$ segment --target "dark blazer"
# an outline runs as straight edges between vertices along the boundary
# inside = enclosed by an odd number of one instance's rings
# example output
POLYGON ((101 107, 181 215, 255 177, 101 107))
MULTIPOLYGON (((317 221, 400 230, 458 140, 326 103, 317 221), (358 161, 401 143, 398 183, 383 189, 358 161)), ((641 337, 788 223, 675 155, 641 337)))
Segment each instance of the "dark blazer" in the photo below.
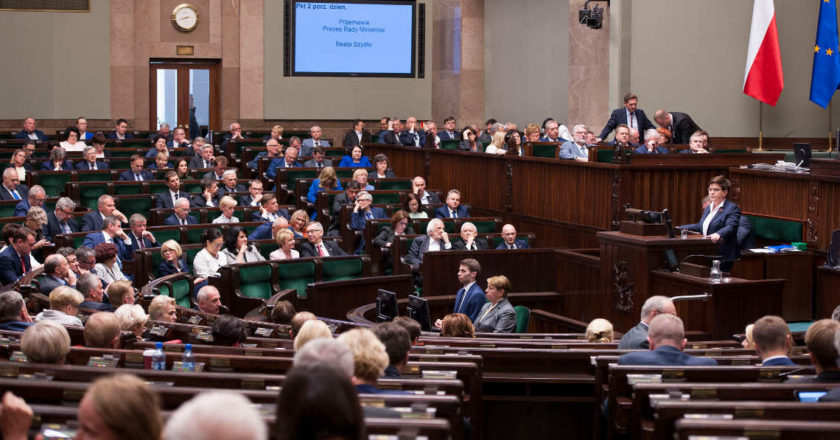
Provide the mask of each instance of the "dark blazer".
POLYGON ((180 260, 181 270, 177 270, 170 262, 166 261, 161 262, 157 269, 157 276, 161 277, 178 273, 187 273, 191 272, 190 268, 185 259, 181 258, 180 260))
POLYGON ((671 112, 672 119, 670 128, 668 127, 672 135, 672 142, 675 144, 688 144, 690 140, 690 136, 697 131, 701 129, 692 119, 688 114, 679 112, 671 112))
POLYGON ((39 280, 39 291, 45 295, 49 295, 52 290, 60 286, 66 285, 66 282, 61 282, 63 281, 51 275, 47 275, 39 280))
POLYGON ((638 351, 625 354, 619 357, 618 365, 646 365, 669 366, 685 366, 689 365, 706 366, 718 365, 716 360, 708 358, 691 356, 672 346, 660 346, 654 350, 644 351, 638 351))
POLYGON ((667 154, 670 152, 666 148, 659 146, 656 147, 655 151, 652 152, 648 151, 647 147, 644 145, 642 145, 633 150, 634 155, 635 154, 667 154))
POLYGON ((295 168, 302 167, 302 164, 296 161, 295 161, 291 167, 287 166, 286 162, 284 157, 283 157, 273 159, 269 164, 265 174, 272 179, 276 178, 277 168, 295 168))
POLYGON ((762 366, 791 366, 795 365, 789 357, 783 357, 771 359, 762 363, 762 366))
MULTIPOLYGON (((386 169, 384 178, 393 178, 397 177, 395 173, 391 170, 390 169, 386 169)), ((381 178, 377 176, 376 171, 372 171, 369 175, 369 178, 372 179, 381 178)))
POLYGON ((16 204, 13 215, 16 217, 26 216, 30 208, 30 204, 27 198, 23 198, 20 202, 16 204))
MULTIPOLYGON (((106 139, 117 139, 117 135, 115 131, 112 131, 106 135, 106 139)), ((128 140, 129 139, 133 139, 133 133, 126 131, 125 136, 124 134, 124 139, 128 140)))
POLYGON ((649 343, 647 340, 647 336, 649 327, 645 324, 641 322, 625 333, 620 340, 617 348, 621 350, 642 349, 649 349, 649 343))
MULTIPOLYGON (((721 238, 718 243, 718 247, 719 253, 723 260, 722 265, 731 267, 731 265, 738 257, 740 253, 737 236, 741 214, 741 212, 737 205, 727 199, 724 203, 721 211, 716 214, 709 225, 708 230, 708 234, 718 233, 721 238)), ((681 229, 686 229, 697 232, 702 232, 702 225, 709 212, 711 204, 704 209, 700 222, 693 224, 681 226, 681 229)))
POLYGON ((248 189, 242 185, 237 184, 233 190, 229 191, 228 191, 227 187, 223 184, 218 185, 218 194, 220 197, 224 195, 229 192, 248 192, 248 189))
MULTIPOLYGON (((477 249, 475 250, 485 250, 489 249, 488 243, 485 239, 479 238, 475 238, 473 243, 477 249)), ((466 247, 466 242, 460 240, 458 241, 453 241, 453 249, 462 250, 468 250, 466 247)))
MULTIPOLYGON (((416 146, 414 134, 413 134, 408 131, 404 131, 400 133, 400 143, 405 146, 416 146)), ((425 147, 426 143, 426 134, 424 130, 419 130, 415 132, 419 138, 419 147, 425 147)))
MULTIPOLYGON (((96 245, 106 242, 105 241, 102 231, 97 231, 91 233, 86 236, 84 240, 83 245, 88 247, 94 249, 96 245)), ((113 238, 112 243, 116 246, 117 250, 117 254, 119 258, 123 260, 127 259, 126 256, 126 246, 122 239, 118 238, 113 238)))
POLYGON ((478 283, 473 283, 469 290, 465 292, 463 287, 457 291, 453 313, 462 313, 466 315, 474 322, 479 315, 478 314, 486 302, 486 298, 485 293, 478 283))
MULTIPOLYGON (((360 145, 358 136, 354 130, 350 130, 344 135, 343 145, 347 150, 351 150, 355 146, 360 145)), ((371 140, 371 136, 368 131, 363 129, 362 134, 362 143, 369 143, 371 140)))
POLYGON ((742 250, 755 248, 755 235, 753 232, 751 222, 747 216, 742 215, 739 220, 738 230, 737 233, 738 247, 742 250))
MULTIPOLYGON (((422 235, 414 239, 408 252, 405 258, 407 263, 411 265, 413 269, 417 269, 422 262, 423 256, 429 249, 430 239, 427 235, 422 235)), ((445 250, 443 241, 440 241, 440 246, 441 250, 445 250)))
MULTIPOLYGON (((252 211, 252 216, 251 221, 256 222, 273 222, 273 220, 262 216, 262 212, 260 210, 252 211)), ((276 214, 287 219, 291 219, 287 209, 281 208, 277 210, 276 214)))
POLYGON ((205 166, 204 161, 202 157, 197 155, 190 159, 188 165, 190 169, 201 169, 212 168, 214 165, 214 160, 208 161, 209 166, 205 166))
POLYGON ((499 303, 485 316, 486 311, 492 306, 492 302, 487 302, 483 305, 478 314, 475 323, 475 332, 512 333, 516 327, 516 318, 515 309, 505 297, 499 301, 499 303))
MULTIPOLYGON (((174 207, 174 203, 168 188, 166 191, 157 194, 156 208, 173 209, 174 207)), ((190 199, 191 194, 183 191, 179 191, 178 196, 190 199)))
POLYGON ((12 246, 7 246, 0 254, 0 284, 6 285, 16 281, 18 279, 23 275, 23 268, 22 264, 25 265, 27 274, 32 269, 30 259, 28 256, 23 257, 23 262, 12 246))
MULTIPOLYGON (((458 147, 459 150, 467 151, 471 151, 471 146, 468 139, 464 139, 459 142, 458 147)), ((476 142, 477 151, 483 151, 483 149, 481 143, 477 139, 476 142)))
MULTIPOLYGON (((77 170, 94 170, 87 160, 82 160, 75 164, 77 170)), ((108 164, 102 161, 97 160, 96 163, 97 170, 105 170, 109 169, 108 164)))
MULTIPOLYGON (((450 218, 450 211, 448 206, 442 206, 435 209, 434 214, 434 218, 450 218)), ((470 217, 470 216, 466 207, 460 204, 456 210, 457 218, 466 218, 470 217)))
POLYGON ((249 240, 273 239, 272 234, 272 222, 266 222, 257 227, 248 237, 249 240))
POLYGON ((400 134, 392 131, 387 131, 380 135, 380 143, 392 145, 401 145, 400 134))
MULTIPOLYGON (((253 197, 249 194, 239 198, 239 206, 251 206, 251 201, 252 203, 253 197)), ((259 203, 255 206, 261 206, 261 203, 259 203)))
MULTIPOLYGON (((440 204, 441 202, 437 194, 432 192, 429 192, 424 190, 424 196, 427 195, 429 196, 428 204, 440 204)), ((422 202, 422 197, 421 199, 421 204, 422 202)))
MULTIPOLYGON (((46 161, 41 163, 41 170, 48 171, 54 171, 54 165, 52 161, 46 161)), ((62 171, 67 170, 71 170, 75 169, 72 161, 66 159, 62 164, 62 171)))
MULTIPOLYGON (((620 107, 612 112, 609 120, 600 133, 599 138, 604 139, 620 124, 628 124, 626 108, 624 107, 620 107)), ((644 131, 652 128, 656 128, 647 117, 643 110, 637 108, 634 113, 640 133, 640 139, 643 139, 644 131)))
MULTIPOLYGON (((125 260, 133 260, 133 256, 135 251, 140 249, 138 241, 134 235, 130 230, 127 235, 131 241, 131 245, 125 247, 125 260)), ((142 239, 144 248, 158 247, 161 245, 156 241, 153 242, 147 238, 143 237, 142 239)))
POLYGON ((100 302, 94 302, 85 300, 78 306, 82 309, 88 309, 98 311, 103 311, 112 312, 114 311, 113 307, 109 304, 104 303, 100 302))
MULTIPOLYGON (((386 243, 393 243, 396 236, 394 232, 390 226, 383 226, 379 233, 373 240, 374 245, 381 247, 386 247, 386 243)), ((414 234, 413 230, 409 225, 404 232, 406 234, 414 234)))
MULTIPOLYGON (((365 224, 367 219, 365 213, 361 211, 357 212, 353 212, 351 215, 351 228, 359 231, 364 230, 365 224)), ((375 206, 371 206, 370 211, 374 219, 384 219, 389 217, 387 215, 383 209, 375 206)))
MULTIPOLYGON (((25 140, 29 139, 29 134, 24 129, 19 132, 15 133, 14 139, 18 139, 25 140)), ((43 131, 37 129, 33 131, 36 135, 40 141, 45 142, 49 140, 43 131)))
MULTIPOLYGON (((15 200, 15 199, 11 192, 4 186, 0 183, 0 200, 15 200)), ((15 189, 20 197, 21 201, 27 199, 28 195, 28 187, 23 184, 19 184, 15 189)))
MULTIPOLYGON (((133 172, 130 169, 123 172, 119 175, 119 181, 135 181, 135 177, 133 172)), ((148 171, 144 169, 139 173, 142 177, 144 181, 154 180, 154 176, 148 171)))
MULTIPOLYGON (((63 233, 60 223, 55 215, 54 211, 49 211, 47 214, 47 225, 43 228, 43 232, 46 239, 52 241, 52 238, 57 235, 63 233)), ((67 220, 67 224, 72 232, 79 232, 79 228, 78 224, 75 219, 71 217, 67 220)))
MULTIPOLYGON (((192 197, 190 205, 193 208, 203 208, 207 207, 206 203, 207 201, 204 196, 204 194, 197 194, 192 197)), ((218 192, 213 198, 212 201, 213 207, 218 207, 220 196, 218 192)))
MULTIPOLYGON (((313 244, 307 241, 300 244, 300 257, 314 257, 319 256, 317 250, 313 244)), ((322 241, 323 246, 325 247, 331 256, 337 256, 348 255, 333 241, 322 241)))
MULTIPOLYGON (((314 159, 309 159, 303 163, 303 166, 309 168, 314 168, 318 167, 314 159)), ((333 165, 332 159, 324 158, 322 162, 322 167, 334 166, 333 165)))
POLYGON ((103 219, 101 214, 97 209, 86 214, 82 219, 82 223, 80 231, 101 231, 103 223, 103 219))
MULTIPOLYGON (((153 162, 154 163, 150 163, 146 168, 150 169, 151 170, 158 170, 157 164, 153 162)), ((167 163, 165 168, 168 169, 173 169, 174 167, 173 163, 169 162, 170 163, 167 163)))
POLYGON ((450 136, 447 130, 443 129, 444 130, 439 130, 437 134, 441 141, 446 140, 459 140, 460 138, 460 134, 457 130, 457 129, 453 131, 454 136, 450 136))
MULTIPOLYGON (((527 242, 521 239, 517 239, 513 242, 517 249, 529 249, 530 247, 527 242)), ((495 249, 499 250, 503 250, 508 249, 506 244, 504 241, 498 245, 495 249)))
MULTIPOLYGON (((179 225, 180 222, 177 216, 173 213, 168 217, 164 220, 164 225, 179 225)), ((188 225, 198 224, 198 220, 192 215, 188 215, 186 220, 187 220, 188 225)))

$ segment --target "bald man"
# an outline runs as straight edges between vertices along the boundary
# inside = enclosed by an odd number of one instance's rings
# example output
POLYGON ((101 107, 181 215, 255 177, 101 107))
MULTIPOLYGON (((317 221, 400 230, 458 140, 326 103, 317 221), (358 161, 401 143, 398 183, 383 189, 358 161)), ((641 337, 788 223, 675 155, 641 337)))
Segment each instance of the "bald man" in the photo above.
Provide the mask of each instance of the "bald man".
POLYGON ((679 317, 669 314, 659 314, 651 320, 647 338, 651 351, 639 351, 626 354, 621 356, 618 361, 618 365, 645 365, 668 366, 682 366, 691 365, 706 366, 717 365, 716 360, 700 357, 696 357, 683 353, 686 342, 683 322, 679 317))

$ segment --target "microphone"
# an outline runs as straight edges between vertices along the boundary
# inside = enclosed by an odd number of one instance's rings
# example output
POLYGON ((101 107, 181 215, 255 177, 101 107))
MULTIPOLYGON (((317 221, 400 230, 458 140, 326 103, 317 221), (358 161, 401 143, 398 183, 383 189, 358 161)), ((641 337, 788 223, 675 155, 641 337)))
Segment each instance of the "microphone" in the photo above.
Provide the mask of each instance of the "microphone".
POLYGON ((665 223, 669 238, 675 238, 675 235, 673 226, 671 218, 668 209, 664 209, 661 214, 661 216, 665 223))
POLYGON ((218 314, 221 315, 226 315, 230 314, 230 308, 224 305, 220 305, 219 311, 218 314))

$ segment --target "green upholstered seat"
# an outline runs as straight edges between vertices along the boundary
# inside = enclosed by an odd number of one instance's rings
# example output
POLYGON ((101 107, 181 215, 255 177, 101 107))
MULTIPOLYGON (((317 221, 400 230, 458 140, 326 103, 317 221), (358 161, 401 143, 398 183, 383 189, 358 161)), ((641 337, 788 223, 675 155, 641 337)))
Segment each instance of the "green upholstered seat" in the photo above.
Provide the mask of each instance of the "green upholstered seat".
POLYGON ((79 189, 79 201, 81 206, 86 208, 97 209, 98 202, 98 198, 102 195, 107 193, 107 185, 97 185, 95 186, 81 186, 79 189))
POLYGON ((139 194, 143 193, 143 182, 130 182, 130 183, 118 185, 114 185, 114 195, 124 195, 139 194))
POLYGON ((176 242, 180 241, 180 230, 176 229, 170 229, 168 230, 162 230, 153 232, 153 234, 159 243, 162 244, 166 241, 171 240, 175 240, 176 242))
POLYGON ((259 251, 262 256, 268 260, 271 253, 280 248, 279 247, 276 243, 264 243, 259 245, 259 251))
POLYGON ((360 258, 346 259, 334 259, 326 258, 323 260, 322 271, 322 281, 333 281, 358 278, 362 276, 362 261, 360 258))
POLYGON ((748 218, 752 224, 753 230, 757 239, 761 239, 778 242, 786 243, 799 242, 803 241, 803 223, 798 221, 747 215, 748 218))
POLYGON ((532 147, 533 156, 536 157, 552 158, 556 158, 557 152, 557 146, 552 144, 551 145, 541 144, 533 144, 532 147))
POLYGON ((497 223, 494 221, 487 220, 483 221, 471 221, 475 226, 478 233, 491 233, 496 232, 497 223))
POLYGON ((77 172, 77 181, 83 182, 94 181, 111 181, 111 173, 108 171, 90 171, 86 172, 77 172))
POLYGON ((248 297, 268 299, 272 296, 273 292, 271 281, 271 266, 267 263, 254 266, 246 266, 238 268, 239 278, 239 292, 244 296, 248 297))
POLYGON ((400 194, 398 193, 386 193, 372 192, 373 200, 373 204, 399 204, 400 194))
POLYGON ((205 230, 202 228, 191 228, 187 230, 187 244, 203 244, 201 240, 201 236, 205 230))
MULTIPOLYGON (((192 194, 197 194, 201 193, 201 189, 200 182, 196 183, 186 183, 182 181, 181 184, 181 190, 184 192, 192 194)), ((162 192, 163 190, 159 191, 157 192, 162 192)))
POLYGON ((112 169, 130 169, 131 158, 117 158, 113 157, 109 159, 109 167, 112 169))
POLYGON ((441 147, 442 149, 451 150, 456 150, 460 141, 456 139, 448 139, 446 140, 442 140, 441 143, 441 147))
POLYGON ((342 148, 327 148, 329 149, 325 149, 325 156, 328 157, 342 157, 346 154, 346 150, 342 148))
POLYGON ((597 161, 601 163, 611 163, 615 152, 611 149, 599 149, 597 153, 597 161))
POLYGON ((308 260, 304 262, 282 263, 278 265, 278 285, 281 290, 290 289, 295 289, 299 297, 306 298, 306 287, 308 283, 314 283, 315 263, 308 260))
POLYGON ((515 333, 527 333, 528 327, 530 316, 530 309, 524 306, 515 306, 514 308, 516 316, 516 322, 515 333))
POLYGON ((117 206, 120 211, 128 218, 134 214, 140 214, 147 215, 153 206, 153 200, 149 197, 145 197, 141 198, 119 199, 117 206))
POLYGON ((189 279, 180 279, 172 283, 172 287, 173 291, 171 296, 175 297, 176 304, 182 307, 191 308, 191 298, 193 290, 193 287, 189 279))
POLYGON ((41 185, 45 190, 47 197, 58 197, 65 189, 66 183, 70 181, 71 177, 71 173, 67 172, 61 172, 63 173, 49 174, 39 174, 37 180, 39 185, 41 185))
POLYGON ((0 216, 5 217, 12 217, 14 213, 15 207, 15 205, 11 204, 6 204, 8 205, 4 205, 0 206, 0 216))
POLYGON ((379 181, 376 186, 378 190, 399 190, 401 191, 406 190, 410 190, 412 186, 411 180, 393 180, 391 181, 379 181))
POLYGON ((296 186, 296 180, 303 178, 316 178, 318 173, 314 170, 308 169, 304 170, 294 169, 288 168, 290 169, 284 169, 278 170, 278 174, 282 174, 285 178, 287 186, 290 190, 294 190, 296 186))
MULTIPOLYGON (((114 158, 129 158, 134 154, 136 154, 136 151, 126 150, 110 150, 111 154, 112 164, 114 158)), ((125 146, 125 144, 122 145, 125 146)))

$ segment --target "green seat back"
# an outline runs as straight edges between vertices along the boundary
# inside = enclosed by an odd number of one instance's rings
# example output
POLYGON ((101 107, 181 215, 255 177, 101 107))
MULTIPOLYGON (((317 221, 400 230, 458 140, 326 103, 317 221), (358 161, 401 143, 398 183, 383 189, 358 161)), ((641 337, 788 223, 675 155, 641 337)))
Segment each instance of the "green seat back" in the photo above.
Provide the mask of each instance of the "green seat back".
POLYGON ((340 259, 336 260, 327 258, 323 260, 322 273, 322 277, 323 281, 333 281, 358 278, 362 276, 362 260, 358 258, 348 259, 340 259))
POLYGON ((412 184, 410 180, 396 180, 392 181, 379 181, 377 189, 382 190, 398 190, 400 191, 409 190, 412 188, 412 184))
MULTIPOLYGON (((186 183, 182 182, 181 185, 181 191, 193 194, 197 194, 201 193, 201 189, 200 182, 196 183, 186 183)), ((159 192, 163 191, 162 189, 161 191, 157 191, 159 192)))
POLYGON ((160 295, 166 296, 173 297, 172 293, 170 291, 169 287, 165 285, 160 285, 159 287, 158 285, 158 290, 160 293, 160 295))
POLYGON ((114 185, 114 195, 120 195, 141 194, 143 185, 141 181, 136 183, 134 183, 123 185, 114 185))
POLYGON ((264 243, 259 245, 259 251, 262 256, 268 260, 271 253, 280 248, 279 247, 276 243, 264 243))
MULTIPOLYGON (((150 194, 158 194, 163 192, 167 190, 168 188, 165 183, 151 183, 149 186, 149 190, 150 194)), ((161 180, 163 180, 162 177, 161 180)))
POLYGON ((442 149, 451 150, 456 150, 460 141, 456 139, 448 139, 446 140, 442 140, 441 143, 441 147, 442 149))
POLYGON ((481 143, 480 141, 481 147, 481 151, 486 151, 487 148, 490 143, 490 141, 482 141, 481 143))
POLYGON ((398 204, 400 200, 400 193, 383 193, 373 192, 373 204, 398 204))
POLYGON ((514 308, 516 316, 516 324, 515 333, 526 333, 528 329, 528 325, 530 317, 530 311, 528 307, 522 306, 515 306, 514 308))
MULTIPOLYGON (((434 218, 427 218, 425 219, 413 219, 415 225, 413 228, 416 234, 426 234, 428 223, 434 218)), ((456 230, 454 221, 447 221, 444 218, 444 228, 447 233, 454 233, 456 230)))
POLYGON ((342 157, 346 154, 346 150, 342 148, 328 148, 330 149, 325 149, 325 156, 328 157, 342 157))
POLYGON ((182 307, 188 308, 192 308, 191 301, 191 297, 193 292, 193 288, 191 284, 188 279, 182 279, 176 280, 173 284, 173 292, 172 296, 175 298, 176 304, 182 307))
POLYGON ((7 204, 9 205, 4 205, 0 206, 0 216, 5 217, 12 217, 14 213, 15 207, 15 205, 11 204, 7 204))
POLYGON ((104 185, 97 185, 95 186, 82 186, 79 190, 79 201, 82 206, 87 208, 96 209, 98 202, 98 198, 102 195, 107 193, 107 187, 104 185))
POLYGON ((85 238, 85 236, 74 236, 73 241, 73 247, 77 249, 83 245, 85 238))
POLYGON ((112 163, 114 158, 130 158, 134 153, 135 155, 136 151, 128 150, 109 150, 111 151, 111 155, 112 163))
POLYGON ((153 203, 152 199, 149 197, 142 197, 144 198, 121 199, 117 205, 119 210, 127 217, 129 217, 134 214, 146 214, 151 210, 153 203))
POLYGON ((201 240, 201 236, 205 230, 201 228, 192 228, 187 230, 187 244, 203 244, 201 240))
POLYGON ((66 183, 70 181, 71 173, 58 173, 60 174, 40 175, 38 177, 38 184, 44 187, 47 197, 58 197, 65 189, 66 183))
POLYGON ((283 171, 278 171, 278 173, 282 173, 285 177, 287 186, 290 190, 294 190, 296 187, 296 180, 303 178, 316 178, 318 173, 314 170, 283 169, 283 171))
POLYGON ((353 172, 355 171, 355 168, 343 168, 341 169, 337 169, 336 172, 337 176, 340 180, 344 180, 348 181, 352 179, 353 172))
POLYGON ((268 299, 272 296, 271 275, 271 266, 267 264, 262 264, 257 266, 243 267, 239 267, 239 289, 242 295, 248 297, 268 299))
POLYGON ((150 147, 151 143, 150 139, 143 138, 134 139, 124 140, 121 145, 126 148, 131 147, 150 147))
POLYGON ((615 152, 611 149, 599 149, 597 153, 597 158, 598 162, 603 163, 611 163, 615 152))
POLYGON ((308 283, 314 282, 315 267, 314 262, 296 262, 294 263, 280 263, 278 270, 279 280, 278 285, 281 290, 290 289, 295 289, 299 297, 306 298, 306 287, 308 283))
POLYGON ((249 235, 255 231, 259 226, 260 225, 248 225, 246 226, 242 226, 246 234, 249 235))
POLYGON ((536 144, 532 146, 533 157, 553 158, 557 157, 556 156, 557 146, 553 145, 536 144))
POLYGON ((77 175, 77 180, 81 182, 98 181, 111 181, 111 172, 79 172, 77 175))
POLYGON ((476 228, 478 233, 491 233, 496 232, 496 222, 488 220, 486 221, 472 221, 476 228))
POLYGON ((745 153, 747 152, 745 148, 733 148, 731 149, 723 149, 715 150, 713 153, 717 154, 722 153, 745 153))
POLYGON ((167 230, 162 230, 153 232, 153 234, 159 243, 161 244, 169 240, 174 240, 179 243, 180 239, 180 230, 176 229, 171 229, 167 230))
POLYGON ((799 242, 803 241, 803 226, 802 222, 780 219, 746 215, 752 224, 752 228, 757 239, 761 239, 785 243, 799 242))
POLYGON ((111 169, 130 169, 131 158, 110 157, 109 161, 109 165, 111 169))
POLYGON ((234 210, 234 216, 239 219, 240 222, 244 222, 245 220, 245 210, 234 210))
MULTIPOLYGON (((163 258, 160 252, 155 252, 151 254, 152 270, 156 278, 160 276, 157 271, 158 266, 163 262, 163 258)), ((162 240, 156 231, 155 235, 162 244, 162 240)), ((187 259, 187 261, 191 268, 192 263, 192 259, 187 259)))

